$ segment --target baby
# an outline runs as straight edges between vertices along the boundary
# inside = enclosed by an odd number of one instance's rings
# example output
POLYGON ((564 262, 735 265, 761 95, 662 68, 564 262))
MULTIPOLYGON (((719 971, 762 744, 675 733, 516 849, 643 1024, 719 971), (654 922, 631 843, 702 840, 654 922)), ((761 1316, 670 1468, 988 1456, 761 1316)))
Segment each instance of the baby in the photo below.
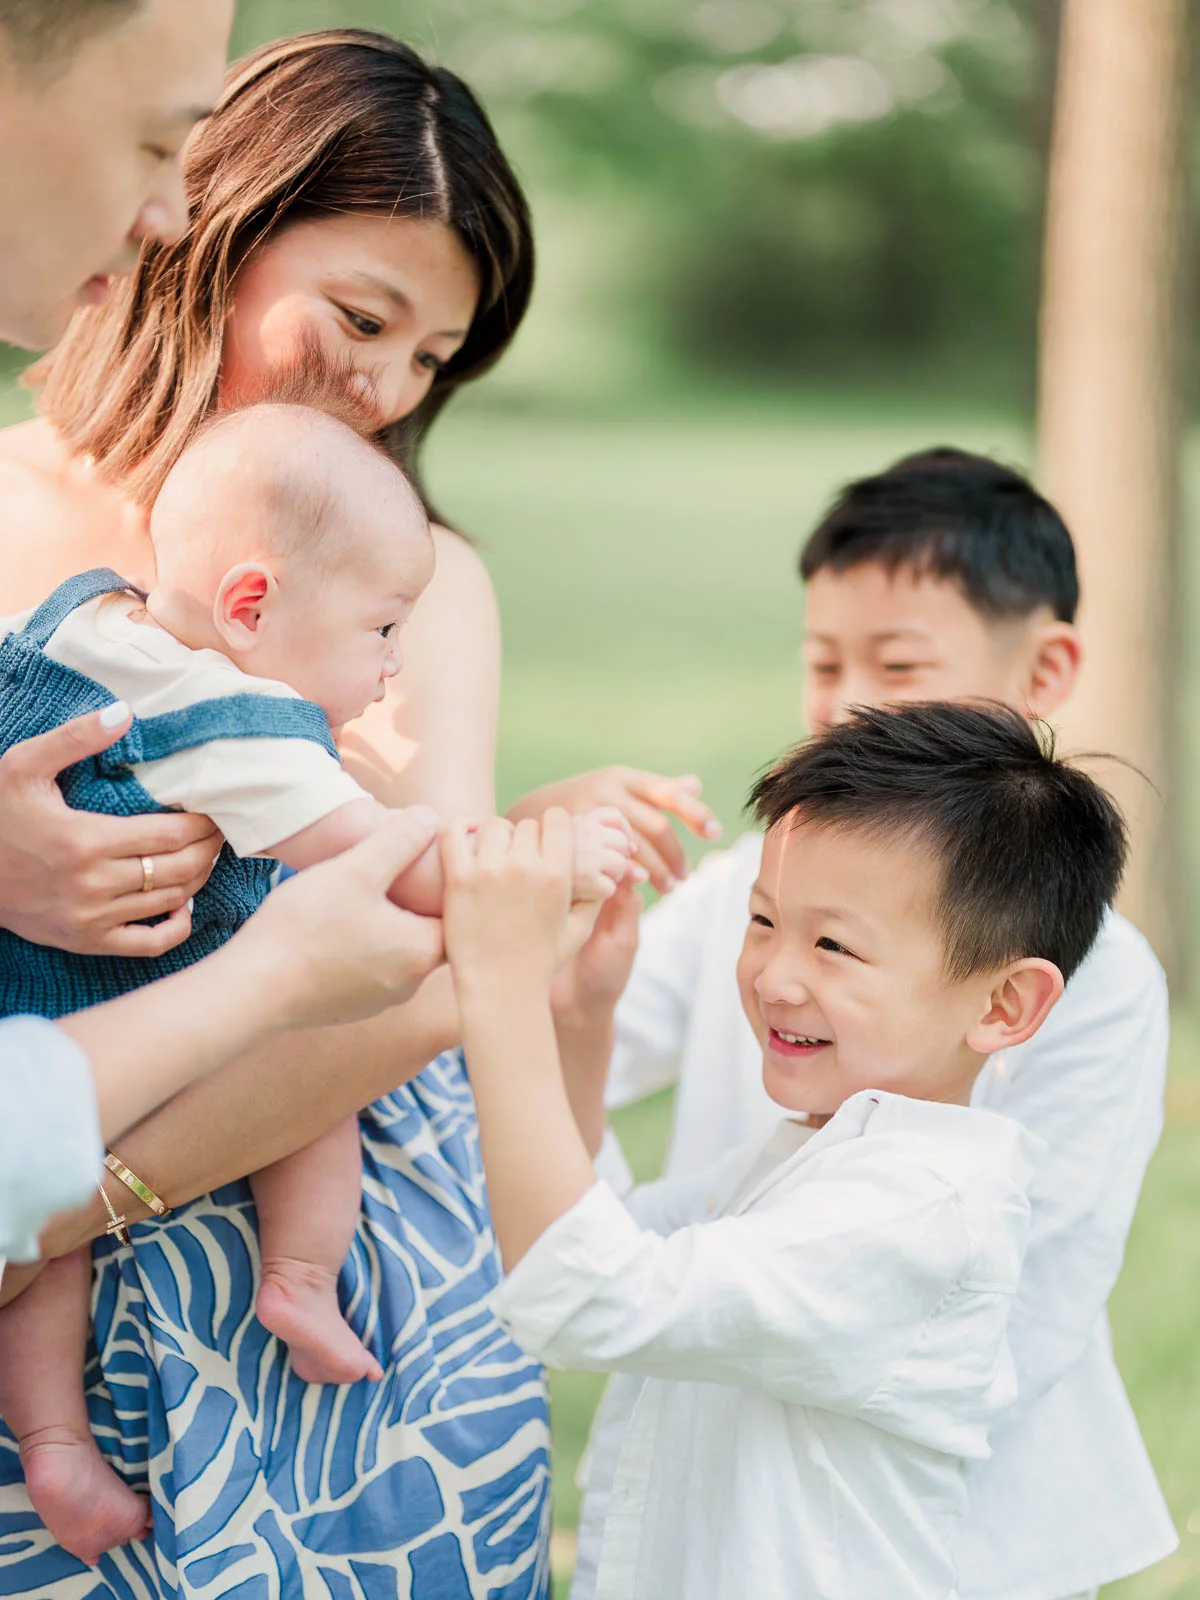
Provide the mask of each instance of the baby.
MULTIPOLYGON (((434 572, 434 549, 423 504, 399 468, 353 426, 357 416, 268 401, 221 414, 200 432, 168 477, 150 515, 158 581, 148 595, 132 593, 114 573, 98 572, 71 581, 3 640, 10 704, 41 674, 65 669, 131 705, 136 739, 119 747, 114 809, 178 808, 209 815, 229 845, 205 894, 222 902, 223 934, 198 896, 194 960, 206 953, 205 939, 227 937, 257 902, 245 882, 264 883, 276 859, 297 870, 342 852, 391 815, 343 770, 330 736, 380 698, 401 665, 399 631, 434 572)), ((33 1506, 61 1545, 86 1561, 145 1532, 148 1505, 104 1464, 88 1428, 81 1381, 91 1252, 79 1252, 52 1265, 0 1318, 0 1412, 18 1438, 33 1506)), ((361 1163, 356 1122, 350 1119, 314 1144, 252 1176, 262 1255, 258 1317, 288 1345, 294 1372, 307 1382, 342 1383, 382 1376, 380 1366, 340 1315, 336 1285, 361 1209, 361 1163)), ((9 940, 0 963, 0 1000, 5 1008, 59 1014, 147 980, 154 964, 45 953, 9 940)), ((579 902, 604 900, 630 871, 628 830, 614 811, 581 818, 576 827, 574 895, 579 902)), ((440 914, 443 876, 435 847, 397 880, 391 897, 412 911, 440 914)))

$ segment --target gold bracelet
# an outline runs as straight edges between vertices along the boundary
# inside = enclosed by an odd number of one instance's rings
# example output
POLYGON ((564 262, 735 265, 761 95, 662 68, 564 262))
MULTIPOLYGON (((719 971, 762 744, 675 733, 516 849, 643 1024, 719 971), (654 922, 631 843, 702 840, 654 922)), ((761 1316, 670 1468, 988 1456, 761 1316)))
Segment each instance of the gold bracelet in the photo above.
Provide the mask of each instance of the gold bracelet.
POLYGON ((131 1245, 131 1240, 128 1230, 126 1218, 116 1212, 105 1190, 102 1182, 97 1181, 97 1189, 110 1219, 109 1223, 105 1230, 106 1236, 115 1236, 119 1243, 123 1245, 131 1245))
POLYGON ((170 1215, 171 1209, 138 1177, 112 1152, 108 1152, 104 1159, 105 1166, 145 1205, 161 1219, 170 1215))

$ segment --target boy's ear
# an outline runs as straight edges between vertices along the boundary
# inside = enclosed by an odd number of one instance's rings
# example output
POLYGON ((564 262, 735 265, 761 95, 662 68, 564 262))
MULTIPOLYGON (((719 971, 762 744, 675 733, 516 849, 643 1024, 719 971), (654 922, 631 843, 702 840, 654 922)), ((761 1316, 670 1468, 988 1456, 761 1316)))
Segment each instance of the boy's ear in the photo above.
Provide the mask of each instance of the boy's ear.
POLYGON ((1082 659, 1082 644, 1079 631, 1073 624, 1056 621, 1043 626, 1035 636, 1025 691, 1027 709, 1034 716, 1041 719, 1048 718, 1064 704, 1075 688, 1082 659))
POLYGON ((979 1054, 989 1054, 1024 1043, 1038 1030, 1065 988, 1062 974, 1055 964, 1040 958, 1025 958, 1013 964, 998 981, 991 992, 989 1008, 967 1035, 966 1044, 979 1054))
POLYGON ((213 604, 213 622, 219 634, 232 649, 243 652, 260 640, 263 616, 278 595, 278 584, 270 568, 260 562, 246 562, 229 569, 222 579, 213 604))

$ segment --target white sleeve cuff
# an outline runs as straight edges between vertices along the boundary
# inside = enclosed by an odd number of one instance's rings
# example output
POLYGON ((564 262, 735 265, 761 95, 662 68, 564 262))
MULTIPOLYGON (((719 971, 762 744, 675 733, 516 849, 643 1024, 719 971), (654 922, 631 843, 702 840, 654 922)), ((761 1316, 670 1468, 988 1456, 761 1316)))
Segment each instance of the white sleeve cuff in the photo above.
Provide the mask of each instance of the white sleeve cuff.
POLYGON ((19 1261, 37 1258, 39 1234, 53 1214, 81 1205, 89 1198, 101 1167, 104 1153, 90 1063, 79 1046, 51 1022, 31 1016, 0 1021, 0 1256, 19 1261))
POLYGON ((497 1288, 494 1304, 497 1316, 516 1343, 533 1356, 544 1359, 560 1329, 594 1294, 598 1284, 616 1275, 641 1244, 641 1232, 606 1182, 598 1182, 547 1228, 497 1288))

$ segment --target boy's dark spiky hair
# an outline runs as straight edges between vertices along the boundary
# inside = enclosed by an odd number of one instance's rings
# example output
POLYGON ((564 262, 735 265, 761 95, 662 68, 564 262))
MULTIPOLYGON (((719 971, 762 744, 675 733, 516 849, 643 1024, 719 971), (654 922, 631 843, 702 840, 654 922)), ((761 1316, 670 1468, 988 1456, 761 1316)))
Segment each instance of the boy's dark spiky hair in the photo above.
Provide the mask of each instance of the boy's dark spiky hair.
POLYGON ((958 980, 1028 956, 1050 960, 1068 979, 1085 959, 1119 887, 1126 856, 1126 827, 1112 799, 1086 774, 1056 756, 1051 742, 1015 711, 1002 705, 937 703, 855 710, 847 721, 792 750, 756 782, 748 803, 758 821, 768 829, 796 823, 906 839, 930 855, 941 871, 935 906, 945 939, 947 972, 958 980))
POLYGON ((1060 514, 1023 476, 993 459, 941 446, 900 459, 885 471, 847 484, 805 544, 798 564, 805 583, 821 570, 842 572, 868 562, 893 571, 904 567, 956 583, 970 603, 989 617, 1022 617, 1045 604, 1059 621, 1074 622, 1080 598, 1074 546, 1060 514))

